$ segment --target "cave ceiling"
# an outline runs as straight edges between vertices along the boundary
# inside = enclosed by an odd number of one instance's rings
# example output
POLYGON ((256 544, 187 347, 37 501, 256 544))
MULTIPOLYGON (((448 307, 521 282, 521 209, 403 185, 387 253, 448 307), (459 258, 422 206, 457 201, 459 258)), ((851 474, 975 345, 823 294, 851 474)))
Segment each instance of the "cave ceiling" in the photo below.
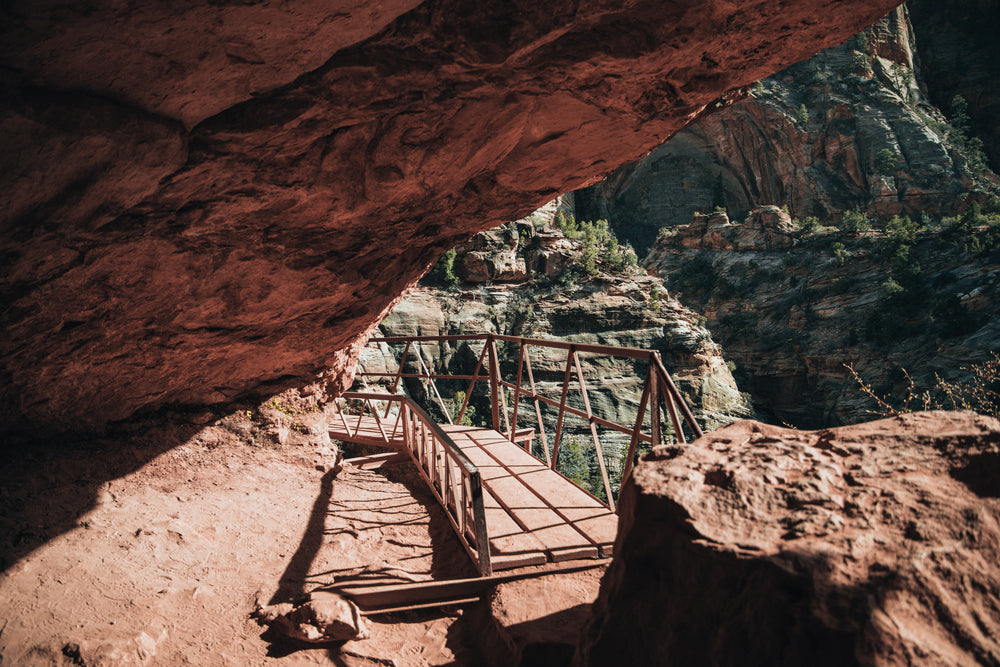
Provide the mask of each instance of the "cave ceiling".
POLYGON ((400 296, 448 246, 473 233, 519 217, 560 193, 592 183, 615 168, 640 157, 696 118, 738 98, 742 87, 849 37, 899 4, 898 0, 533 2, 312 0, 180 2, 14 0, 1 6, 0 199, 3 339, 0 343, 0 413, 8 427, 93 428, 157 406, 218 404, 303 383, 323 372, 332 391, 349 382, 357 347, 400 296))

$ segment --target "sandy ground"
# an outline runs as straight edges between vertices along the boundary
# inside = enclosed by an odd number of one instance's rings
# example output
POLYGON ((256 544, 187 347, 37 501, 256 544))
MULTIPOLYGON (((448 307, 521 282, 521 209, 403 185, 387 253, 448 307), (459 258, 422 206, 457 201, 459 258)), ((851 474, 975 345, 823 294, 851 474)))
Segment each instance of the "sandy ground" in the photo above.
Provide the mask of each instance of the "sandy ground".
POLYGON ((258 605, 300 600, 312 590, 340 581, 404 582, 476 576, 476 571, 438 505, 411 463, 374 471, 338 465, 337 451, 323 435, 328 416, 321 411, 296 411, 285 407, 285 415, 270 409, 241 410, 216 421, 212 414, 176 416, 135 425, 102 441, 29 443, 0 453, 0 666, 81 665, 88 667, 128 665, 506 665, 522 655, 525 664, 566 665, 597 592, 603 569, 541 577, 498 586, 487 599, 470 605, 370 616, 370 639, 322 646, 294 643, 259 625, 252 616, 258 605), (291 430, 277 428, 293 419, 302 421, 291 430))
POLYGON ((334 476, 334 452, 326 447, 255 447, 236 440, 215 440, 194 436, 172 449, 135 443, 128 451, 113 445, 69 448, 5 457, 2 478, 0 528, 6 535, 0 579, 0 665, 138 665, 379 664, 422 665, 476 662, 459 647, 464 643, 453 626, 461 610, 413 612, 373 617, 370 640, 316 647, 282 644, 250 617, 257 604, 290 600, 336 579, 377 576, 399 581, 476 575, 442 513, 409 465, 376 472, 347 467, 334 476))

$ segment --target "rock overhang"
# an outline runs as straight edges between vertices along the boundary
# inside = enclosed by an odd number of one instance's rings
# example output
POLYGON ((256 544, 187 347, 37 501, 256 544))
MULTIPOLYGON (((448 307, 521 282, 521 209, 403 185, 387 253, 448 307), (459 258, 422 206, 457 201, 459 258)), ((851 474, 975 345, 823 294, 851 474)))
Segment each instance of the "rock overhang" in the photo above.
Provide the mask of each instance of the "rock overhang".
POLYGON ((0 409, 7 423, 91 428, 163 404, 226 403, 249 393, 281 389, 324 372, 333 391, 348 382, 359 342, 447 246, 477 231, 520 217, 556 194, 582 186, 653 148, 698 116, 726 103, 739 88, 844 39, 890 10, 899 0, 779 2, 488 3, 399 1, 322 3, 298 0, 293 3, 178 5, 100 2, 72 8, 42 3, 11 4, 4 8, 2 140, 4 342, 0 343, 0 409))

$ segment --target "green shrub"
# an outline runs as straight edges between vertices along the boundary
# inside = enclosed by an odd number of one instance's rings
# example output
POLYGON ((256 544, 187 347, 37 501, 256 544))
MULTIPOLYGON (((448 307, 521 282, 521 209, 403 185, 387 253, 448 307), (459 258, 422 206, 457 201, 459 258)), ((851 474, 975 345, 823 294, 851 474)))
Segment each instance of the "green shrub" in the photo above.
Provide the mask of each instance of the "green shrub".
POLYGON ((871 62, 869 56, 865 53, 855 51, 852 55, 852 72, 861 76, 869 76, 872 72, 871 62))
POLYGON ((580 234, 578 225, 574 215, 566 215, 562 210, 558 210, 554 218, 553 222, 558 229, 560 229, 567 238, 578 238, 580 234))
POLYGON ((804 103, 800 105, 797 111, 796 118, 800 125, 804 125, 808 123, 809 119, 809 113, 807 108, 804 103))
POLYGON ((853 209, 845 212, 838 226, 845 233, 853 235, 857 235, 870 230, 871 224, 867 215, 859 209, 853 209))
POLYGON ((883 148, 876 153, 875 160, 875 169, 877 173, 888 175, 896 171, 898 160, 898 155, 892 150, 888 148, 883 148))
POLYGON ((921 268, 919 264, 910 252, 911 246, 901 243, 896 248, 890 258, 890 262, 895 276, 907 281, 917 277, 921 273, 921 268))
POLYGON ((914 79, 913 71, 910 68, 899 63, 894 62, 892 65, 893 76, 897 83, 902 88, 903 92, 904 101, 908 101, 909 97, 909 91, 914 79))
MULTIPOLYGON (((458 390, 454 395, 450 402, 450 412, 453 419, 458 419, 461 408, 466 399, 466 391, 458 390)), ((476 426, 476 411, 470 400, 458 425, 467 426, 476 426)))
POLYGON ((983 208, 983 213, 990 215, 1000 215, 1000 196, 991 195, 983 208))
POLYGON ((579 266, 584 276, 589 277, 594 277, 599 274, 599 270, 597 264, 599 250, 596 245, 585 245, 580 254, 579 261, 579 266))
POLYGON ((798 230, 804 235, 809 235, 814 233, 819 229, 820 225, 818 218, 814 216, 808 216, 802 220, 794 219, 793 223, 798 230))
POLYGON ((658 287, 653 287, 650 293, 650 296, 648 302, 648 307, 655 312, 659 312, 661 307, 660 301, 661 291, 658 287))
POLYGON ((880 285, 881 295, 887 299, 891 299, 897 297, 905 291, 904 289, 894 278, 890 277, 880 285))
POLYGON ((429 276, 433 282, 450 286, 456 285, 461 281, 454 271, 454 265, 457 253, 456 249, 452 248, 445 252, 439 259, 430 273, 429 276))
POLYGON ((909 216, 902 216, 894 215, 885 223, 885 231, 887 236, 891 239, 898 240, 904 243, 913 243, 916 239, 921 224, 912 220, 909 216))
POLYGON ((624 265, 627 270, 637 269, 638 265, 638 261, 637 254, 631 245, 632 244, 626 244, 622 252, 624 259, 624 265))
POLYGON ((838 241, 833 243, 831 247, 837 259, 838 265, 844 266, 849 256, 849 254, 843 243, 838 241))
POLYGON ((856 46, 858 51, 862 53, 868 53, 870 50, 870 42, 867 28, 858 33, 855 37, 856 46))
POLYGON ((963 151, 971 171, 977 175, 981 175, 988 170, 988 159, 985 154, 983 141, 972 134, 971 119, 968 113, 968 104, 964 97, 957 95, 952 99, 951 105, 952 111, 950 118, 950 122, 952 129, 949 135, 949 139, 953 145, 963 151))

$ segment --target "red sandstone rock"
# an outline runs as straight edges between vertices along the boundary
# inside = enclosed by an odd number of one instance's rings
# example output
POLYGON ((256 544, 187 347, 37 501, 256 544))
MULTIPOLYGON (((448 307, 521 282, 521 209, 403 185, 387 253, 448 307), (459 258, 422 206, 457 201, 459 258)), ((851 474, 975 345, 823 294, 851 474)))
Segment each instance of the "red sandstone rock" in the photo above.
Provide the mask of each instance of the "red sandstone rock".
POLYGON ((346 386, 359 342, 446 247, 472 233, 521 216, 557 194, 582 186, 648 151, 694 119, 734 98, 727 93, 841 41, 900 2, 860 0, 579 3, 351 2, 292 1, 245 4, 16 2, 1 9, 0 175, 3 338, 0 342, 0 419, 61 428, 95 426, 164 404, 219 403, 300 383, 325 367, 333 390, 346 386))
POLYGON ((340 642, 359 639, 367 639, 370 635, 370 630, 366 621, 355 604, 335 593, 324 591, 319 591, 312 594, 311 599, 297 607, 291 603, 283 603, 267 606, 258 610, 257 617, 262 624, 268 624, 271 628, 284 635, 293 639, 310 643, 340 642))
POLYGON ((684 447, 662 447, 639 463, 620 503, 621 526, 613 562, 605 578, 578 661, 582 664, 735 665, 993 665, 1000 661, 1000 529, 1000 421, 970 413, 916 413, 851 427, 811 432, 795 431, 748 421, 737 422, 684 447))

